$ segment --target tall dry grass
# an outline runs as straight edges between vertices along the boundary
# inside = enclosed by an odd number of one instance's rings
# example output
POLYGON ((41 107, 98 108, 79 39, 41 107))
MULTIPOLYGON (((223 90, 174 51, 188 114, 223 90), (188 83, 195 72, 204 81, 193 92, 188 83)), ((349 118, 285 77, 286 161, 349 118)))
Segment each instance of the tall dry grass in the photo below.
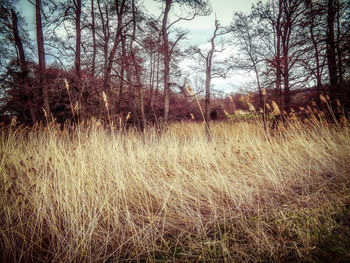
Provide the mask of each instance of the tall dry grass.
POLYGON ((130 131, 126 134, 112 133, 95 123, 74 129, 69 127, 61 130, 55 125, 30 129, 18 128, 2 129, 0 140, 0 230, 1 262, 84 262, 157 261, 219 262, 296 261, 311 262, 330 258, 349 261, 350 195, 350 135, 348 126, 334 128, 328 125, 291 125, 286 132, 267 136, 262 126, 243 122, 238 124, 218 123, 211 125, 212 141, 208 142, 200 124, 188 123, 172 124, 161 135, 151 128, 142 136, 135 131, 130 131))

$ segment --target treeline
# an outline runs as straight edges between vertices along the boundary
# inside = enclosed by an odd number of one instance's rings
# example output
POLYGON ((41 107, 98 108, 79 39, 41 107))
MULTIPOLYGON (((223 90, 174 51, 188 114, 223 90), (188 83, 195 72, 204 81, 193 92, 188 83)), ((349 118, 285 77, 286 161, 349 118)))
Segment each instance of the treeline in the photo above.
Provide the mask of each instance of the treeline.
POLYGON ((0 36, 2 44, 0 54, 1 89, 0 94, 0 115, 3 120, 15 116, 22 123, 33 124, 39 121, 51 121, 52 117, 59 122, 74 120, 74 116, 84 119, 93 117, 115 121, 130 114, 132 122, 142 130, 149 122, 184 119, 194 117, 200 120, 201 116, 196 100, 203 104, 204 115, 207 123, 217 109, 228 108, 228 99, 212 99, 211 78, 224 77, 234 70, 252 72, 255 77, 254 89, 261 98, 255 101, 255 108, 265 107, 262 97, 262 90, 266 88, 280 106, 288 112, 291 106, 291 90, 302 89, 315 85, 318 93, 328 93, 334 101, 341 99, 345 107, 349 107, 350 51, 350 0, 322 0, 318 1, 304 0, 273 0, 253 5, 250 14, 236 13, 232 9, 233 19, 229 27, 221 27, 219 14, 206 51, 198 47, 184 48, 186 32, 177 26, 180 21, 193 20, 196 16, 209 15, 211 11, 210 3, 204 0, 193 0, 189 1, 171 0, 161 1, 162 12, 159 17, 146 12, 142 2, 133 0, 74 0, 58 2, 38 0, 34 1, 36 44, 32 43, 25 28, 25 20, 18 7, 19 2, 6 0, 1 2, 0 17, 0 36), (223 51, 216 42, 222 34, 226 36, 225 49, 239 50, 232 58, 219 62, 216 55, 223 51), (191 57, 198 59, 200 66, 196 74, 189 74, 180 69, 180 62, 191 57), (173 19, 176 8, 181 8, 183 16, 173 19), (190 92, 188 86, 196 87, 195 92, 190 92))

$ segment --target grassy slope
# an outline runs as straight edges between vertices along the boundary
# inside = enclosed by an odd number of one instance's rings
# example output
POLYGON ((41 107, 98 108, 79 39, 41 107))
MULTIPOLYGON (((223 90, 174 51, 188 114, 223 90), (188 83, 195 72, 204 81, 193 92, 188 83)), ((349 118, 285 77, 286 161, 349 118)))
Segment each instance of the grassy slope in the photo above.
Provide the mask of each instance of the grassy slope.
POLYGON ((217 261, 279 261, 327 262, 330 258, 342 261, 350 260, 350 212, 349 208, 350 198, 350 133, 348 127, 336 130, 323 126, 296 126, 281 134, 266 137, 261 127, 251 123, 217 123, 212 126, 213 142, 206 142, 201 124, 172 124, 168 130, 160 135, 151 130, 143 137, 133 132, 123 136, 104 131, 96 125, 76 131, 60 130, 53 126, 45 129, 39 128, 35 131, 12 131, 9 136, 2 135, 0 141, 0 240, 2 261, 13 261, 94 262, 129 260, 142 260, 203 261, 210 259, 217 261))

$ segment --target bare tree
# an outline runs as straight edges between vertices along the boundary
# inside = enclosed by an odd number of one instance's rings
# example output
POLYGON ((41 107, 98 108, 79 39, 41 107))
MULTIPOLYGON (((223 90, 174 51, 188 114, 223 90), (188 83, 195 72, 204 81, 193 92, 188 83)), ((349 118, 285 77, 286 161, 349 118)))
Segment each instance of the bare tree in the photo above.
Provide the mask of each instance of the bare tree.
POLYGON ((75 20, 76 40, 75 59, 74 65, 75 63, 75 68, 77 80, 77 85, 79 90, 81 91, 81 28, 80 24, 81 20, 82 5, 81 0, 73 0, 75 15, 75 20))
POLYGON ((28 81, 28 67, 27 63, 23 46, 23 43, 19 33, 18 26, 18 18, 16 13, 14 9, 11 9, 12 26, 14 42, 15 42, 15 46, 18 52, 19 59, 20 65, 22 72, 23 83, 27 100, 27 106, 28 106, 32 122, 34 125, 37 121, 33 103, 33 95, 30 89, 28 81))
MULTIPOLYGON (((325 56, 323 56, 324 49, 322 47, 323 32, 322 23, 323 13, 324 13, 320 4, 315 3, 310 0, 305 1, 306 6, 306 10, 305 15, 308 22, 309 31, 310 33, 310 37, 314 53, 312 57, 315 61, 315 67, 311 66, 311 73, 315 76, 316 80, 316 86, 318 94, 322 93, 321 92, 322 84, 322 74, 325 63, 322 61, 325 56)), ((311 63, 314 61, 311 59, 311 63)))
MULTIPOLYGON (((261 38, 265 37, 261 34, 260 30, 257 30, 257 22, 254 16, 250 15, 246 15, 242 13, 235 13, 233 22, 230 29, 234 36, 234 43, 240 47, 241 54, 245 54, 247 56, 239 58, 238 59, 235 64, 237 64, 236 67, 241 70, 244 69, 249 72, 253 71, 254 73, 259 95, 259 100, 260 106, 265 114, 265 104, 263 96, 261 81, 262 70, 260 69, 261 65, 266 61, 264 57, 261 53, 261 38)), ((265 116, 263 113, 263 119, 264 129, 267 130, 265 116)))
POLYGON ((219 71, 213 70, 213 59, 214 53, 223 51, 223 47, 221 50, 216 49, 215 39, 219 36, 228 33, 224 31, 219 31, 220 27, 219 21, 215 18, 215 28, 213 32, 213 35, 210 40, 210 48, 206 54, 205 54, 198 48, 195 49, 198 54, 205 60, 205 76, 206 74, 205 83, 205 111, 204 115, 205 119, 205 128, 206 134, 208 139, 211 140, 210 125, 210 116, 211 108, 210 110, 211 92, 211 81, 213 77, 225 77, 225 73, 223 71, 219 71))
MULTIPOLYGON (((331 88, 331 92, 336 90, 338 82, 337 77, 337 73, 336 52, 335 35, 334 30, 334 26, 335 22, 336 14, 335 0, 328 0, 328 5, 327 26, 328 27, 327 34, 327 53, 328 67, 330 82, 331 88)), ((337 94, 332 94, 335 95, 337 94)))
POLYGON ((170 62, 171 56, 169 48, 168 32, 167 28, 168 18, 169 12, 172 4, 172 0, 166 0, 165 5, 164 13, 162 23, 162 27, 163 47, 164 69, 164 117, 164 121, 167 122, 169 117, 169 92, 170 88, 169 84, 170 80, 170 62))
POLYGON ((96 0, 91 0, 91 30, 93 42, 92 44, 93 52, 92 56, 91 73, 92 77, 95 78, 96 60, 97 49, 96 36, 95 22, 95 18, 94 1, 96 0))
POLYGON ((185 33, 180 33, 172 44, 171 46, 169 43, 169 29, 178 22, 182 20, 186 20, 188 21, 193 20, 196 16, 201 15, 208 15, 210 11, 207 7, 208 5, 206 1, 200 0, 181 1, 173 0, 165 0, 165 4, 162 22, 162 32, 163 48, 162 48, 164 67, 164 121, 167 122, 169 117, 169 113, 170 107, 169 103, 170 99, 170 65, 172 53, 176 45, 185 35, 185 33), (181 3, 185 4, 191 8, 194 12, 188 17, 181 17, 170 23, 169 22, 169 13, 171 8, 174 3, 181 3))
POLYGON ((133 27, 132 36, 130 44, 130 48, 132 60, 134 68, 134 73, 136 76, 136 80, 138 93, 139 101, 139 107, 141 122, 141 131, 144 131, 145 125, 146 127, 146 122, 144 106, 144 96, 142 88, 141 74, 141 70, 139 64, 136 59, 136 51, 133 45, 136 40, 136 15, 135 4, 135 0, 132 0, 132 13, 133 27))
POLYGON ((47 120, 49 123, 51 120, 51 112, 49 102, 49 96, 47 83, 46 76, 46 70, 45 55, 44 44, 43 31, 41 17, 41 0, 36 0, 35 4, 36 14, 36 28, 37 44, 38 50, 39 72, 39 76, 40 84, 43 95, 44 108, 47 120))
POLYGON ((118 46, 119 45, 123 27, 124 17, 126 5, 126 0, 117 0, 115 1, 115 5, 117 16, 117 27, 114 34, 115 34, 113 42, 113 45, 110 52, 109 52, 107 60, 107 63, 104 74, 104 87, 106 92, 110 93, 110 81, 112 68, 118 46))
MULTIPOLYGON (((266 60, 274 70, 276 83, 276 90, 279 90, 280 99, 280 103, 284 102, 283 108, 287 111, 290 109, 290 89, 298 83, 306 83, 308 78, 303 76, 298 69, 304 56, 307 32, 303 22, 305 9, 302 1, 294 0, 287 1, 279 0, 274 0, 264 5, 260 4, 254 8, 254 12, 257 13, 263 23, 267 23, 271 25, 270 36, 274 39, 273 52, 272 58, 266 60), (282 100, 282 82, 283 84, 284 100, 282 100), (293 73, 298 74, 292 78, 293 73)), ((267 30, 260 26, 260 31, 265 31, 267 30)))

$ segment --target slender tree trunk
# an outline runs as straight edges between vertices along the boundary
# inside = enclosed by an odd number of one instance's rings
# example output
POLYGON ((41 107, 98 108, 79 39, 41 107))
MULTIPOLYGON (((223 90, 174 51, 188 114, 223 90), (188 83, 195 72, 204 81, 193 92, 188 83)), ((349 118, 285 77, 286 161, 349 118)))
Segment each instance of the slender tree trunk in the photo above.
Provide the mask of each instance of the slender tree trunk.
POLYGON ((91 0, 91 11, 92 23, 91 28, 92 32, 93 44, 92 64, 91 69, 91 74, 93 78, 94 80, 95 78, 95 74, 96 62, 96 58, 97 46, 96 41, 95 24, 95 19, 94 4, 94 0, 91 0))
POLYGON ((337 39, 336 46, 338 65, 338 70, 339 78, 338 83, 342 83, 343 81, 343 76, 342 57, 342 51, 340 45, 340 22, 340 5, 339 0, 336 0, 336 13, 337 31, 337 39))
POLYGON ((44 111, 45 109, 46 118, 48 123, 51 122, 51 112, 49 104, 49 96, 47 83, 46 76, 46 69, 45 58, 44 43, 42 27, 41 14, 41 0, 36 0, 36 26, 37 44, 38 50, 39 72, 39 78, 40 84, 42 91, 43 97, 44 111))
POLYGON ((265 95, 267 94, 263 95, 261 86, 260 82, 259 73, 257 66, 257 64, 251 55, 250 56, 252 61, 254 61, 253 64, 254 70, 255 72, 258 89, 259 95, 259 99, 261 107, 261 108, 263 111, 262 117, 264 128, 265 133, 267 130, 266 120, 265 107, 265 98, 264 100, 263 96, 267 96, 265 95))
POLYGON ((339 97, 338 96, 337 87, 338 83, 337 76, 336 52, 335 38, 334 33, 334 25, 336 13, 334 0, 328 0, 328 13, 327 22, 328 28, 326 44, 327 44, 327 55, 328 67, 330 82, 330 92, 334 99, 339 97))
POLYGON ((85 108, 86 102, 83 95, 83 87, 81 83, 81 24, 80 26, 81 20, 81 0, 76 0, 72 2, 74 3, 75 16, 75 23, 76 39, 75 60, 74 62, 75 70, 76 77, 75 78, 76 86, 79 92, 79 100, 81 104, 81 108, 79 110, 80 113, 82 118, 85 118, 85 108))
POLYGON ((18 19, 17 15, 13 9, 11 9, 12 22, 13 38, 14 36, 15 45, 18 51, 20 65, 23 76, 23 82, 27 99, 26 105, 28 106, 33 126, 36 122, 37 122, 34 108, 32 100, 33 100, 33 95, 30 89, 28 81, 28 68, 25 56, 22 40, 19 34, 18 27, 18 19))
POLYGON ((290 96, 289 75, 289 46, 290 32, 291 28, 289 22, 288 21, 286 25, 285 26, 282 39, 283 39, 283 70, 282 68, 283 73, 284 93, 284 108, 287 112, 290 108, 290 96))
POLYGON ((139 116, 137 108, 138 108, 137 105, 135 93, 135 87, 130 83, 133 83, 132 76, 132 68, 130 64, 128 63, 126 67, 126 72, 128 87, 129 85, 128 89, 130 93, 131 102, 132 110, 132 119, 135 126, 140 127, 140 123, 139 116))
POLYGON ((126 60, 126 35, 123 33, 122 32, 121 41, 122 54, 121 63, 121 70, 120 68, 121 79, 119 89, 119 95, 117 107, 119 111, 120 107, 121 108, 122 99, 123 95, 124 81, 123 82, 125 73, 127 61, 126 60))
POLYGON ((282 36, 281 27, 282 7, 282 0, 279 0, 278 4, 279 4, 278 10, 278 14, 276 26, 276 56, 275 60, 276 66, 276 91, 279 92, 279 105, 281 108, 282 97, 281 78, 281 34, 282 36))
MULTIPOLYGON (((158 52, 157 57, 156 75, 156 81, 155 96, 154 101, 156 101, 157 102, 159 90, 160 76, 159 77, 160 73, 160 52, 158 52)), ((153 100, 152 102, 152 108, 153 106, 153 100)))
POLYGON ((149 108, 148 114, 149 116, 151 115, 153 100, 154 81, 155 75, 155 67, 154 54, 152 49, 151 47, 150 54, 150 77, 149 82, 150 88, 149 93, 149 102, 148 100, 149 108))
POLYGON ((319 62, 320 57, 319 53, 318 44, 315 37, 314 33, 315 17, 315 12, 313 8, 313 4, 311 0, 310 2, 311 21, 310 28, 310 32, 311 38, 313 45, 315 54, 316 64, 316 76, 317 86, 317 90, 318 96, 321 92, 322 82, 321 78, 320 67, 320 60, 319 62))
POLYGON ((75 61, 75 68, 77 80, 77 83, 80 91, 81 79, 81 28, 80 24, 81 18, 81 0, 77 0, 75 1, 74 2, 76 16, 75 19, 76 39, 75 61))
MULTIPOLYGON (((290 94, 289 77, 289 70, 288 61, 288 57, 284 59, 284 72, 283 77, 284 81, 284 108, 288 113, 288 111, 290 108, 290 94)), ((288 55, 288 51, 285 52, 287 52, 286 55, 288 55)))
POLYGON ((169 48, 168 33, 167 29, 168 15, 171 7, 172 1, 173 0, 166 0, 165 8, 164 13, 162 24, 163 49, 164 65, 164 118, 164 122, 168 122, 169 117, 170 105, 169 106, 170 100, 170 83, 169 85, 170 79, 170 56, 171 56, 169 48))
POLYGON ((106 93, 110 94, 110 82, 111 72, 114 61, 115 56, 122 32, 123 15, 124 13, 125 4, 126 0, 121 0, 121 2, 117 1, 116 0, 117 6, 117 17, 118 15, 117 22, 117 28, 115 33, 115 37, 114 41, 113 46, 109 54, 107 66, 104 78, 104 85, 106 93))
MULTIPOLYGON (((109 21, 108 19, 105 21, 103 13, 101 6, 101 0, 97 0, 97 4, 100 18, 101 20, 101 24, 103 35, 103 52, 104 62, 103 66, 104 78, 106 73, 108 60, 108 48, 110 36, 109 29, 109 21)), ((106 15, 108 18, 108 13, 106 8, 106 15)), ((93 1, 95 0, 91 0, 93 1)))
POLYGON ((133 31, 132 38, 130 44, 130 49, 132 53, 133 66, 134 66, 137 84, 139 99, 139 106, 141 121, 140 130, 143 132, 146 125, 146 121, 144 107, 144 95, 142 90, 141 73, 141 69, 138 64, 136 60, 136 55, 133 46, 133 44, 136 39, 136 23, 135 4, 135 0, 132 0, 132 5, 133 25, 133 31))
POLYGON ((216 51, 215 46, 215 39, 217 36, 217 32, 219 29, 219 25, 218 20, 215 20, 215 29, 213 33, 213 35, 210 41, 211 47, 211 48, 207 54, 206 57, 199 51, 200 55, 205 58, 206 62, 206 74, 205 87, 206 91, 205 104, 205 129, 206 135, 209 141, 213 138, 211 138, 210 127, 210 110, 211 88, 212 68, 212 61, 214 52, 216 51))
POLYGON ((205 132, 208 139, 211 140, 210 127, 210 98, 211 94, 210 90, 211 82, 211 67, 212 55, 212 51, 210 51, 210 53, 207 58, 206 65, 207 63, 206 72, 206 76, 205 87, 206 91, 205 100, 205 132))

